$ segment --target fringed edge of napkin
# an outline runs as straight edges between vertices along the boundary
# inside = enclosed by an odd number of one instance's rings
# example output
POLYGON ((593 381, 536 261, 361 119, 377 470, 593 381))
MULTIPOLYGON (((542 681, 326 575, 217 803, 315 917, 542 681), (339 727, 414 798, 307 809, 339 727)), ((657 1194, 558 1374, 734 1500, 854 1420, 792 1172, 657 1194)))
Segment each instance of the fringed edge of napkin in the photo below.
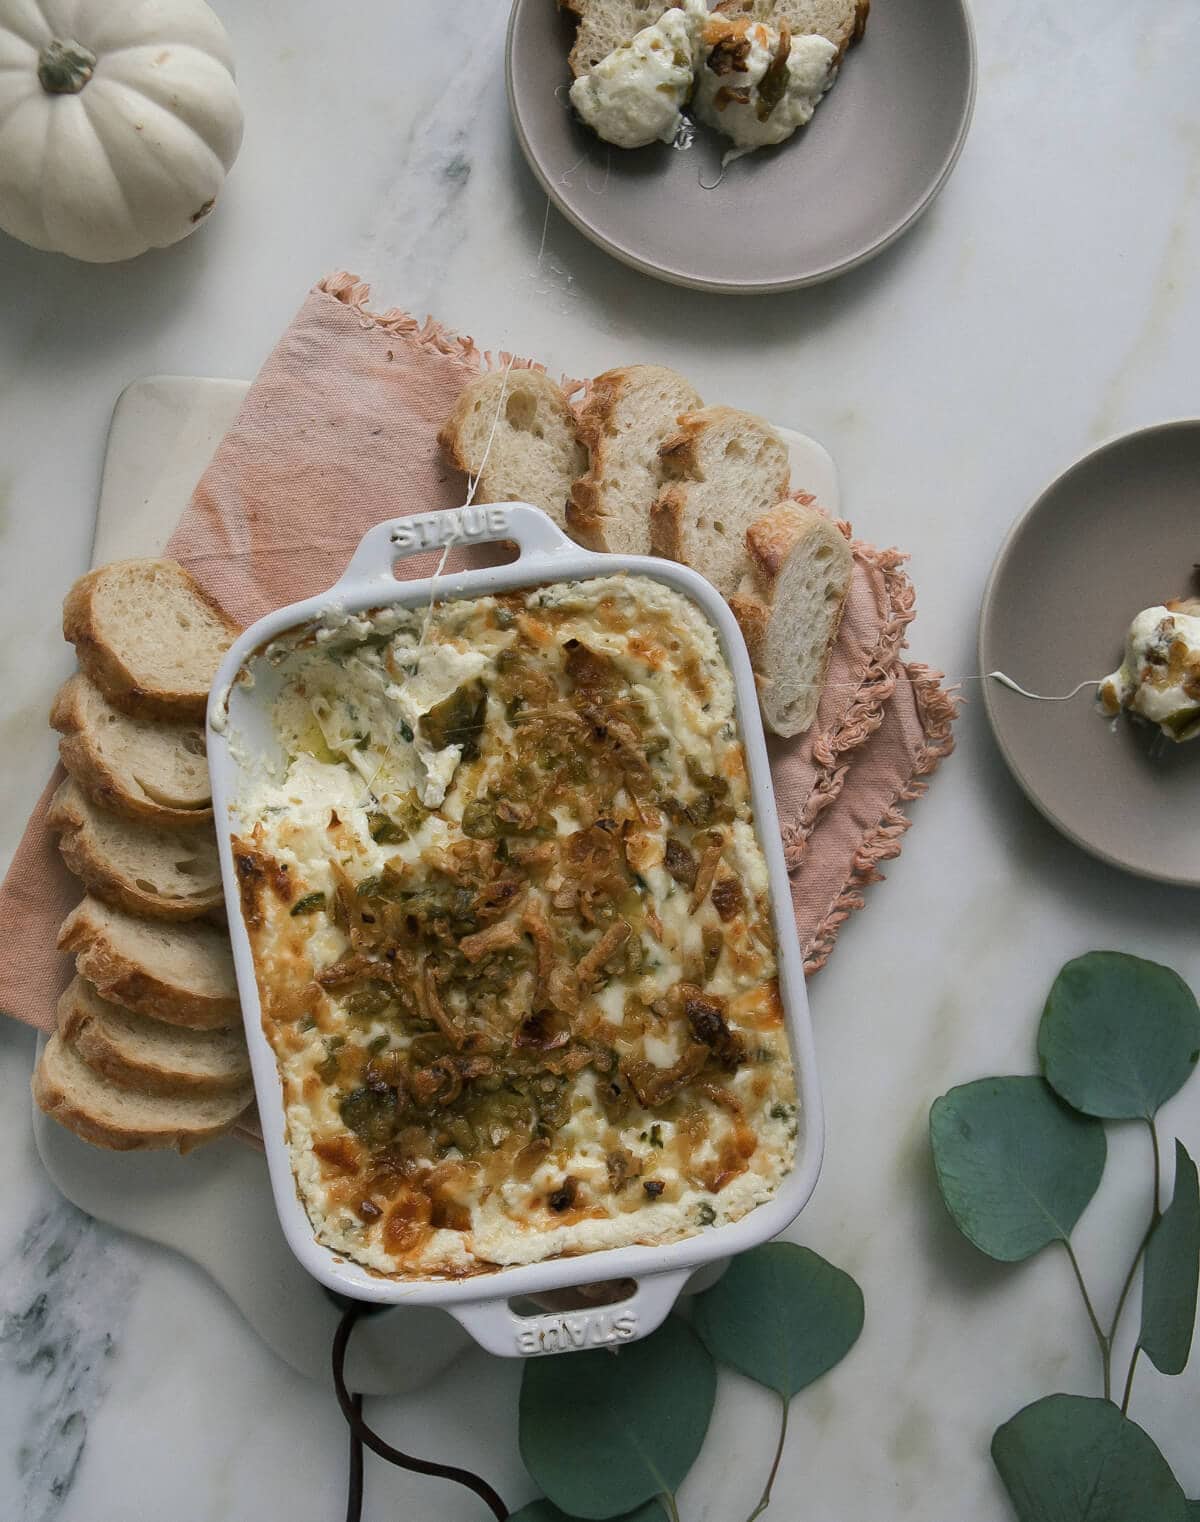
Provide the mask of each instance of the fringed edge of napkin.
MULTIPOLYGON (((315 289, 354 309, 363 325, 383 328, 417 347, 452 358, 472 370, 528 369, 547 374, 546 365, 504 350, 496 351, 480 349, 469 335, 457 334, 431 316, 427 316, 423 324, 403 309, 393 307, 379 313, 370 309, 370 285, 352 273, 340 271, 323 278, 315 289)), ((564 375, 560 381, 570 403, 575 406, 590 383, 564 375)))
MULTIPOLYGON (((818 821, 841 793, 854 754, 881 725, 885 706, 895 692, 900 652, 904 646, 907 628, 915 616, 915 589, 902 568, 909 556, 895 548, 880 550, 861 541, 851 540, 855 559, 880 574, 888 611, 857 688, 838 727, 814 741, 813 760, 820 770, 800 815, 781 827, 788 871, 798 869, 818 821)), ((837 523, 848 539, 852 532, 848 523, 837 523)))
MULTIPOLYGON (((841 928, 852 913, 865 907, 864 889, 885 879, 879 865, 900 856, 902 837, 912 826, 903 806, 924 796, 935 769, 954 751, 955 743, 951 728, 961 708, 958 692, 943 687, 944 674, 925 664, 897 662, 899 670, 910 683, 926 740, 915 755, 910 777, 898 788, 874 829, 868 833, 855 854, 849 878, 829 910, 805 952, 804 970, 807 977, 820 970, 829 958, 841 928)), ((895 670, 888 691, 895 690, 895 670)))

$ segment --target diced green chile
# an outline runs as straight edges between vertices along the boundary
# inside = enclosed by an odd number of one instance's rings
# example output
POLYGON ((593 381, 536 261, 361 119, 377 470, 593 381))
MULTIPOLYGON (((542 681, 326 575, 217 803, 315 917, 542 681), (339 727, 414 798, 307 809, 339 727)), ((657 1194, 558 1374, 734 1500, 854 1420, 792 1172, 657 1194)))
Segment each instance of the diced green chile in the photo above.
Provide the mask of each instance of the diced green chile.
POLYGON ((293 917, 313 913, 326 908, 326 895, 322 892, 314 892, 303 896, 293 905, 290 912, 293 917))
POLYGON ((339 1112, 343 1123, 368 1146, 377 1147, 386 1144, 395 1132, 398 1112, 397 1091, 389 1087, 375 1089, 361 1087, 352 1091, 341 1101, 339 1112))
POLYGON ((461 746, 463 761, 473 759, 478 753, 478 740, 484 726, 487 704, 487 689, 481 680, 476 680, 466 683, 420 718, 418 727, 422 737, 438 750, 454 744, 461 746))

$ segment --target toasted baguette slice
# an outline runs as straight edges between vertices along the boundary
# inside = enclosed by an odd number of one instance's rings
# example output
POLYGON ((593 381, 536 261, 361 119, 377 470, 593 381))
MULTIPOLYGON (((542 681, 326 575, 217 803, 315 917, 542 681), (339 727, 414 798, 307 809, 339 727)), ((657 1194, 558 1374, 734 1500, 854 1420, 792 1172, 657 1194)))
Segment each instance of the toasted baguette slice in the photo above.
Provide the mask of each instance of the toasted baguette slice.
POLYGON ((720 0, 713 10, 731 17, 746 15, 756 22, 763 22, 778 30, 781 22, 786 21, 793 35, 821 35, 837 47, 839 59, 849 47, 859 41, 865 32, 871 0, 720 0))
POLYGON ((81 673, 74 674, 60 690, 51 709, 50 723, 62 736, 58 748, 64 766, 87 795, 103 807, 128 817, 169 825, 201 825, 212 821, 211 792, 202 726, 133 718, 110 705, 96 686, 81 673))
POLYGON ((93 1071, 111 1083, 147 1094, 194 1095, 246 1089, 251 1081, 247 1050, 241 1030, 195 1031, 173 1027, 105 1000, 88 980, 76 975, 58 1002, 58 1031, 93 1071))
POLYGON ((174 1148, 182 1153, 228 1132, 249 1103, 253 1092, 247 1087, 209 1094, 173 1096, 145 1094, 117 1086, 94 1071, 66 1037, 56 1033, 43 1050, 32 1077, 33 1097, 42 1111, 91 1144, 114 1151, 148 1150, 174 1148))
POLYGON ((786 497, 790 470, 787 448, 776 432, 758 417, 718 405, 686 414, 679 419, 679 431, 665 441, 658 452, 669 480, 651 508, 651 546, 653 553, 692 566, 725 597, 734 593, 749 568, 744 539, 750 524, 786 497))
POLYGON ((661 444, 678 431, 680 417, 703 406, 701 399, 685 379, 670 369, 652 365, 635 365, 607 372, 596 378, 579 416, 579 432, 590 458, 589 468, 573 485, 567 513, 568 528, 580 542, 593 549, 642 555, 650 553, 650 510, 664 482, 664 469, 658 453, 661 444))
POLYGON ((628 43, 639 31, 656 23, 670 6, 662 0, 560 0, 560 8, 573 14, 579 19, 575 40, 569 56, 569 63, 575 77, 586 73, 616 48, 628 43))
POLYGON ((116 561, 87 573, 72 587, 63 605, 63 636, 75 645, 80 665, 113 705, 134 716, 199 721, 204 718, 208 694, 217 666, 239 629, 175 561, 160 559, 116 561))
POLYGON ((751 569, 729 603, 743 631, 759 683, 760 702, 767 727, 788 738, 806 731, 814 721, 851 582, 854 560, 849 544, 833 523, 813 508, 786 501, 758 519, 745 534, 751 569))
POLYGON ((216 842, 210 832, 158 826, 132 821, 97 807, 69 776, 54 794, 47 817, 48 826, 59 833, 59 849, 69 869, 98 897, 133 914, 168 920, 191 920, 216 910, 223 902, 216 842))
POLYGON ((565 528, 566 506, 572 482, 587 469, 587 454, 577 438, 575 420, 562 389, 540 371, 524 368, 482 375, 465 386, 438 437, 443 448, 459 469, 478 478, 476 501, 484 502, 526 501, 543 509, 560 528, 565 528))
POLYGON ((240 1011, 232 955, 226 933, 203 923, 174 924, 140 920, 89 895, 65 919, 56 942, 60 950, 75 953, 77 970, 106 998, 136 1012, 173 1025, 196 1030, 213 1030, 240 1024, 240 1011))

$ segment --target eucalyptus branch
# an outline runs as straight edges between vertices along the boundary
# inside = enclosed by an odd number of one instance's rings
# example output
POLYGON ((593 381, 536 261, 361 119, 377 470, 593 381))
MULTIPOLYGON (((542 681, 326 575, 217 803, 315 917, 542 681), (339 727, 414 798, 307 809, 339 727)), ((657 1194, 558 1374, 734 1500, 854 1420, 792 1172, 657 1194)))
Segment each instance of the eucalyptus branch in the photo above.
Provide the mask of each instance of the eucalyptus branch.
POLYGON ((1080 1266, 1069 1239, 1064 1239, 1064 1245, 1074 1271, 1081 1295, 1101 1353, 1103 1373, 1104 1395, 1105 1400, 1111 1399, 1111 1344, 1101 1327, 1083 1278, 1080 1266))
POLYGON ((753 1522, 769 1507, 773 1487, 780 1465, 787 1437, 790 1403, 789 1398, 781 1394, 781 1421, 778 1442, 772 1465, 759 1501, 747 1519, 747 1522, 753 1522))
POLYGON ((680 1522, 680 1517, 674 1492, 668 1490, 662 1492, 659 1497, 666 1511, 670 1522, 680 1522))
POLYGON ((1134 1347, 1130 1362, 1124 1389, 1121 1407, 1121 1415, 1127 1415, 1132 1392, 1135 1371, 1141 1348, 1140 1343, 1134 1347))
POLYGON ((1153 1209, 1152 1227, 1156 1223, 1161 1213, 1160 1204, 1160 1189, 1161 1169, 1160 1146, 1155 1119, 1152 1115, 1147 1121, 1152 1142, 1154 1170, 1153 1209))

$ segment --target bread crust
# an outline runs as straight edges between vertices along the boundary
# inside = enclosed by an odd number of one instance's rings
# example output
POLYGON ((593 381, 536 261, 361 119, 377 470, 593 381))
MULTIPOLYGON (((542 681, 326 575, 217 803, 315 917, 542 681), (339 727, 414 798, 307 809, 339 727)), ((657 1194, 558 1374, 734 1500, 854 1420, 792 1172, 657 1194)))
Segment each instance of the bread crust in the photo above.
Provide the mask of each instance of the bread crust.
POLYGON ((57 937, 57 949, 76 954, 76 970, 97 988, 102 996, 129 1009, 170 1024, 197 1030, 225 1029, 240 1023, 241 1015, 237 995, 198 994, 177 984, 123 953, 111 940, 102 921, 96 918, 92 909, 93 901, 86 898, 65 918, 57 937))
POLYGON ((239 627, 178 563, 166 560, 112 562, 86 573, 70 588, 63 605, 63 637, 74 645, 81 670, 96 684, 114 707, 132 716, 203 722, 206 714, 208 691, 147 690, 115 649, 103 639, 96 626, 95 592, 114 567, 136 565, 170 565, 188 585, 191 594, 217 618, 232 638, 240 632, 239 627))
POLYGON ((173 808, 131 791, 103 757, 90 731, 82 707, 84 676, 76 672, 56 694, 50 713, 49 725, 60 733, 59 754, 64 767, 88 797, 99 806, 131 819, 141 819, 162 825, 189 827, 211 824, 213 817, 212 805, 193 809, 173 808))
POLYGON ((748 593, 737 593, 728 598, 728 604, 742 632, 757 682, 762 682, 759 670, 764 654, 770 615, 770 610, 759 598, 748 593))
POLYGON ((186 921, 214 913, 223 903, 223 892, 219 881, 206 891, 179 898, 168 897, 143 887, 114 867, 97 849, 84 806, 84 796, 69 777, 56 791, 47 814, 47 825, 59 834, 59 850, 68 869, 97 897, 133 915, 155 920, 186 921))
POLYGON ((685 510, 684 492, 676 485, 669 485, 662 490, 650 508, 650 527, 651 549, 653 554, 685 564, 682 550, 682 528, 685 510))

